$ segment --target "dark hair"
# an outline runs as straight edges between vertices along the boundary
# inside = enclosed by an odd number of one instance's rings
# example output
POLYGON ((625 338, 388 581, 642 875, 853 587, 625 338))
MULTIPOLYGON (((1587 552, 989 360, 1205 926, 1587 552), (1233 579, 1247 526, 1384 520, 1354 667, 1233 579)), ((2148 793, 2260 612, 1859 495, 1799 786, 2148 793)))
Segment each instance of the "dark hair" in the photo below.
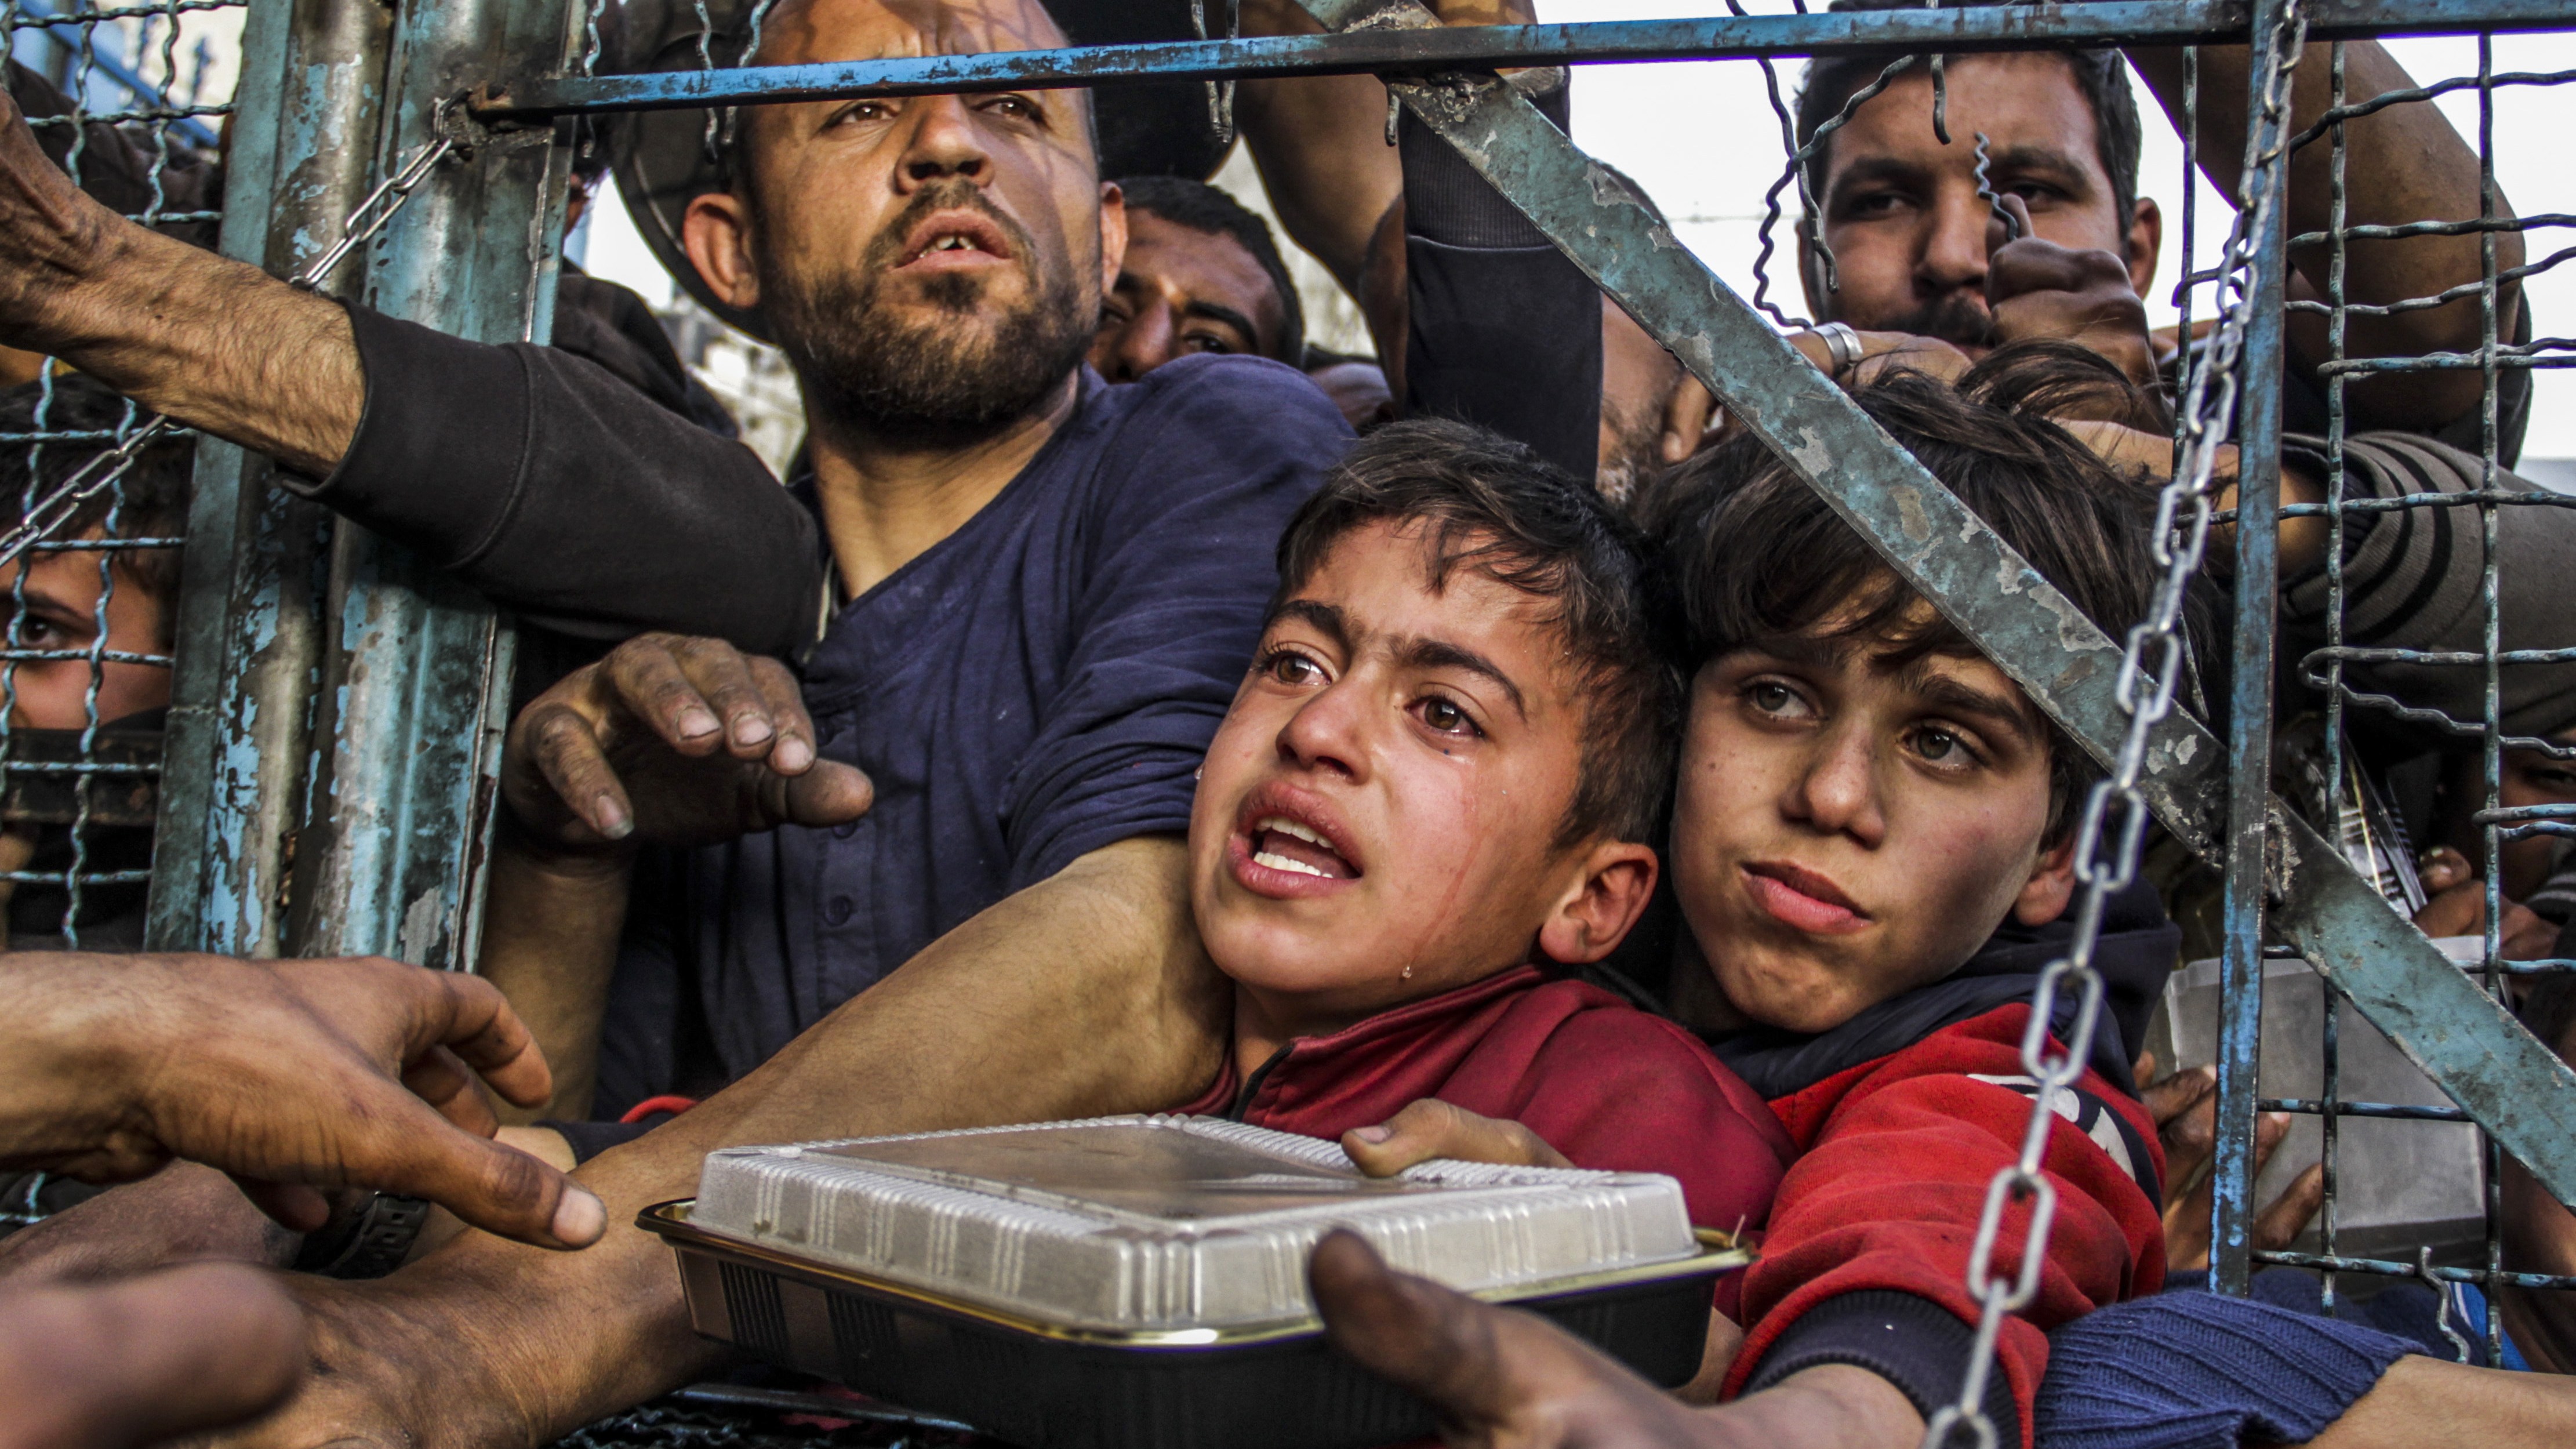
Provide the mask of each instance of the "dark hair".
POLYGON ((1388 424, 1357 443, 1290 522, 1279 546, 1280 600, 1307 582, 1339 539, 1374 521, 1424 522, 1434 589, 1461 566, 1552 604, 1548 617, 1583 679, 1584 719, 1580 784, 1557 841, 1564 846, 1603 833, 1622 841, 1654 843, 1670 801, 1680 718, 1680 680, 1650 604, 1646 541, 1587 486, 1541 460, 1531 448, 1480 428, 1450 420, 1418 419, 1388 424))
MULTIPOLYGON (((1683 629, 1684 657, 1694 668, 1733 650, 1830 630, 1835 639, 1884 644, 1897 659, 1980 652, 1951 621, 1932 611, 1861 536, 1757 440, 1741 433, 1683 464, 1655 500, 1651 525, 1663 543, 1659 581, 1683 629)), ((2027 372, 2083 374, 2084 360, 2118 378, 2108 364, 2068 344, 2023 344, 1998 350, 1955 385, 1901 370, 1853 391, 1852 400, 2078 608, 2116 639, 2147 615, 2156 574, 2151 551, 2154 497, 2137 475, 2116 471, 2054 422, 1996 400, 2049 392, 2031 385, 2027 372)), ((2055 841, 2072 818, 2068 806, 2101 774, 2089 756, 2048 722, 2052 800, 2048 837, 2055 841)))
POLYGON ((1303 314, 1299 294, 1267 222, 1217 186, 1181 177, 1149 174, 1117 180, 1129 209, 1145 211, 1167 222, 1207 235, 1231 237, 1251 255, 1269 278, 1281 303, 1283 322, 1280 335, 1265 355, 1293 366, 1300 365, 1306 352, 1303 314))
MULTIPOLYGON (((2124 236, 2135 209, 2142 144, 2141 123, 2123 57, 2118 50, 2053 51, 2065 61, 2096 122, 2096 152, 2108 179, 2120 229, 2124 236)), ((1885 51, 1821 58, 1810 63, 1802 78, 1795 107, 1795 130, 1801 149, 1842 109, 1852 95, 1866 86, 1903 52, 1885 51)), ((1821 198, 1833 142, 1831 135, 1809 163, 1809 187, 1821 198)), ((1895 9, 1911 4, 1913 0, 1836 0, 1829 8, 1835 12, 1895 9)), ((1947 9, 1994 0, 1937 0, 1947 9)), ((1916 66, 1928 66, 1928 60, 1917 57, 1916 66)))
MULTIPOLYGON (((40 432, 103 435, 129 433, 150 415, 130 406, 126 399, 84 374, 64 373, 51 378, 50 399, 41 381, 0 392, 0 512, 15 523, 35 501, 70 479, 99 454, 118 446, 113 436, 36 439, 26 436, 40 432)), ((192 490, 194 442, 185 436, 146 446, 119 484, 82 505, 53 537, 69 540, 102 525, 116 538, 177 538, 185 536, 192 490)), ((122 572, 166 606, 176 599, 181 563, 179 548, 116 551, 113 558, 122 572)), ((164 634, 166 640, 170 612, 165 606, 164 634)))

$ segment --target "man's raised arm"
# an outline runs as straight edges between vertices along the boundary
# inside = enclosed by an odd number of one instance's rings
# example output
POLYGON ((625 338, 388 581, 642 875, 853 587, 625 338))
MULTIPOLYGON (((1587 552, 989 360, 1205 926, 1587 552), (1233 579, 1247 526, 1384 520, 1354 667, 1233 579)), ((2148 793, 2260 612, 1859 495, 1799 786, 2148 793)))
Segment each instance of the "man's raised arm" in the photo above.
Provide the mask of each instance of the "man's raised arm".
POLYGON ((299 491, 414 548, 504 605, 570 634, 613 639, 654 627, 718 635, 760 652, 786 651, 810 637, 821 568, 812 522, 747 449, 693 427, 594 365, 542 347, 472 344, 298 290, 256 268, 137 226, 87 195, 45 156, 12 100, 0 95, 0 342, 58 357, 173 419, 277 459, 299 491))
MULTIPOLYGON (((2481 211, 2478 155, 2431 103, 2396 106, 2346 124, 2346 226, 2475 219, 2481 211)), ((2352 302, 2384 305, 2476 283, 2481 275, 2481 239, 2473 235, 2352 242, 2347 260, 2346 294, 2352 302)), ((2430 430, 2476 409, 2483 381, 2476 369, 2351 380, 2355 427, 2430 430)), ((2200 166, 2222 193, 2233 197, 2241 169, 2249 84, 2249 51, 2242 47, 2204 47, 2199 55, 2200 166)), ((2476 350, 2482 335, 2481 305, 2473 294, 2443 307, 2348 319, 2347 356, 2379 357, 2476 350)), ((2291 235, 2326 231, 2332 224, 2331 141, 2323 137, 2293 154, 2285 222, 2291 235)), ((2377 42, 2344 44, 2348 104, 2417 84, 2377 42)), ((2331 75, 2323 43, 2315 43, 2293 79, 2293 134, 2315 123, 2332 105, 2331 75)), ((2179 131, 2184 127, 2182 51, 2134 50, 2129 57, 2179 131)), ((2323 299, 2330 256, 2326 247, 2293 250, 2293 294, 2323 299)), ((2294 312, 2288 321, 2290 345, 2311 366, 2328 355, 2327 318, 2294 312)), ((2501 288, 2498 340, 2511 341, 2517 321, 2518 282, 2501 288)), ((2499 271, 2521 265, 2521 235, 2506 230, 2495 237, 2499 271)), ((2498 215, 2512 216, 2499 195, 2498 215)))

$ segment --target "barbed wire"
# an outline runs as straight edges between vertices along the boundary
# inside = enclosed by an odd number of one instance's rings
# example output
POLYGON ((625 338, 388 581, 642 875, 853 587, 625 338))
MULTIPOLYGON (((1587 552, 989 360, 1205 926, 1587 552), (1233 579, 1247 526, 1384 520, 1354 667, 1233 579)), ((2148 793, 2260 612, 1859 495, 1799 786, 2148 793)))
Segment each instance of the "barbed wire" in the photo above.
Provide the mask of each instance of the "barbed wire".
MULTIPOLYGON (((2057 1100, 2083 1073, 2103 1002, 2104 980, 2091 964, 2109 899, 2137 879, 2150 812, 2138 786, 2153 728, 2171 712, 2184 669, 2185 596, 2207 550, 2220 450, 2232 434, 2246 336, 2261 290, 2249 284, 2254 238, 2267 234, 2280 195, 2270 179, 2286 164, 2287 82, 2298 62, 2306 25, 2298 0, 2289 0, 2277 22, 2275 64, 2264 80, 2264 104, 2251 122, 2258 140, 2240 182, 2237 215, 2219 272, 2235 286, 2213 339, 2192 362, 2181 408, 2182 456, 2158 503, 2153 549, 2162 573, 2147 618, 2128 632, 2116 693, 2130 726, 2112 770, 2090 793, 2078 829, 2074 858, 2081 891, 2069 952, 2040 974, 2020 1048, 2022 1067, 2034 1085, 2018 1158, 1990 1180, 1966 1272, 1966 1287, 1981 1311, 1958 1400, 1939 1409, 1926 1424, 1924 1449, 1941 1449, 1964 1427, 1979 1449, 1996 1449, 1998 1433, 1983 1404, 2004 1320, 2034 1301, 2045 1262, 2057 1195, 2043 1168, 2047 1146, 2058 1120, 2057 1100), (1996 1277, 1993 1262, 2008 1210, 2021 1202, 2031 1210, 2017 1269, 2009 1281, 1996 1277), (2070 987, 2080 994, 2062 1055, 2048 1053, 2057 1001, 2070 987), (2116 804, 2119 813, 2108 859, 2103 850, 2116 804)), ((2286 265, 2278 254, 2261 259, 2264 266, 2286 265)))

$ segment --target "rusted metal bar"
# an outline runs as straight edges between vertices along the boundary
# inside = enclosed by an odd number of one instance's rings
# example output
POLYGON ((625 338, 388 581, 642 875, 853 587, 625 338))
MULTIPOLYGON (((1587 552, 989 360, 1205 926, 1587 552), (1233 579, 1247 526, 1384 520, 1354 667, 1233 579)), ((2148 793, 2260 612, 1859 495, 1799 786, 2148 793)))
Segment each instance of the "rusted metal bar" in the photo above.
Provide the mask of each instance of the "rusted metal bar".
MULTIPOLYGON (((408 550, 343 522, 330 559, 329 638, 318 702, 312 815, 298 844, 288 941, 298 954, 374 953, 445 968, 471 968, 515 633, 484 601, 408 550)), ((370 260, 368 302, 377 310, 478 341, 546 341, 570 155, 546 128, 491 131, 461 120, 452 104, 474 81, 525 63, 562 64, 572 27, 565 0, 450 0, 397 13, 378 175, 390 175, 438 134, 458 143, 386 229, 370 260)))
MULTIPOLYGON (((163 828, 156 844, 147 939, 157 949, 198 949, 245 955, 278 955, 291 836, 304 805, 310 727, 322 633, 317 575, 332 523, 327 511, 276 486, 271 461, 216 438, 199 437, 194 499, 179 599, 163 828)), ((249 9, 226 182, 225 253, 289 276, 331 245, 343 219, 367 193, 381 113, 391 13, 373 0, 297 0, 249 9)), ((340 287, 353 296, 359 274, 344 270, 340 287)))
MULTIPOLYGON (((791 66, 696 69, 616 76, 524 75, 491 83, 473 102, 478 116, 520 118, 576 112, 694 107, 845 97, 1096 86, 1131 81, 1209 80, 1365 73, 1414 76, 1486 68, 1845 54, 1866 51, 1933 52, 2242 42, 2252 9, 2246 0, 2104 0, 2080 5, 1986 5, 1497 27, 1416 28, 1364 25, 1341 33, 992 53, 791 66)), ((2563 29, 2567 14, 2555 0, 2318 0, 2310 28, 2317 35, 2453 34, 2480 30, 2563 29)), ((1322 0, 1305 8, 1332 26, 1367 12, 1359 0, 1322 0)))
MULTIPOLYGON (((2260 0, 2253 22, 2244 168, 2248 196, 2261 198, 2249 215, 2247 292, 2250 298, 2241 364, 2235 374, 2240 445, 2228 741, 2230 760, 2221 957, 2213 1175, 2220 1184, 2252 1184, 2253 1177, 2266 911, 2274 877, 2266 857, 2270 822, 2274 655, 2278 602, 2278 550, 2286 252, 2283 246, 2289 100, 2275 74, 2302 38, 2285 30, 2292 0, 2260 0)), ((2248 1291, 2253 1213, 2249 1192, 2212 1193, 2211 1287, 2240 1297, 2248 1291)))

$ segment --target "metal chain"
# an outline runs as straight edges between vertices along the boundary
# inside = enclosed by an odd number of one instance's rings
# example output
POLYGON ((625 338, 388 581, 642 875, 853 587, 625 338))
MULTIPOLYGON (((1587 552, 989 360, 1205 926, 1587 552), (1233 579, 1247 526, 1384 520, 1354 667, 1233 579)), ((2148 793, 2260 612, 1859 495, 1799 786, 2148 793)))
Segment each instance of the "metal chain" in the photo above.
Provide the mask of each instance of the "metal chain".
POLYGON ((2289 0, 2279 22, 2281 41, 2255 128, 2259 142, 2239 183, 2238 214, 2218 273, 2234 287, 2213 340, 2193 361, 2182 406, 2183 453, 2159 500, 2153 550, 2162 574, 2147 618, 2128 632, 2116 693, 2130 726, 2110 775, 2092 789, 2079 825, 2074 859, 2081 893, 2069 955, 2052 963, 2038 979, 2020 1049, 2022 1066, 2035 1087, 2018 1158, 1991 1179, 1966 1272, 1966 1285, 1981 1311, 1958 1401, 1938 1409, 1926 1426, 1924 1449, 1943 1449, 1959 1429, 1969 1430, 1977 1449, 1996 1449, 1999 1433, 1983 1407, 2002 1324, 2037 1296, 2057 1197, 2043 1166, 2061 1094, 2082 1075, 2105 987, 2092 962, 2108 900, 2136 880, 2150 813, 2138 785, 2153 727, 2171 713, 2184 666, 2184 607, 2188 588, 2203 559, 2212 522, 2217 454, 2230 438, 2239 389, 2237 374, 2257 290, 2248 284, 2252 238, 2265 232, 2277 190, 2265 182, 2285 163, 2286 84, 2297 63, 2306 23, 2297 0, 2289 0), (1994 1275, 1994 1258, 2009 1207, 2027 1202, 2030 1216, 2016 1271, 2008 1281, 1994 1275), (2049 1055, 2052 1019, 2062 991, 2081 993, 2062 1055, 2049 1055), (2104 849, 2115 803, 2119 814, 2107 859, 2104 849))
MULTIPOLYGON (((0 537, 0 568, 6 567, 68 523, 85 505, 118 483, 130 471, 145 449, 171 434, 178 426, 168 416, 156 414, 111 449, 93 456, 81 469, 28 510, 20 525, 0 537)), ((350 254, 379 234, 457 143, 443 129, 450 104, 442 104, 438 112, 439 135, 416 150, 412 158, 357 205, 346 219, 339 240, 288 280, 290 287, 315 292, 350 254)))

